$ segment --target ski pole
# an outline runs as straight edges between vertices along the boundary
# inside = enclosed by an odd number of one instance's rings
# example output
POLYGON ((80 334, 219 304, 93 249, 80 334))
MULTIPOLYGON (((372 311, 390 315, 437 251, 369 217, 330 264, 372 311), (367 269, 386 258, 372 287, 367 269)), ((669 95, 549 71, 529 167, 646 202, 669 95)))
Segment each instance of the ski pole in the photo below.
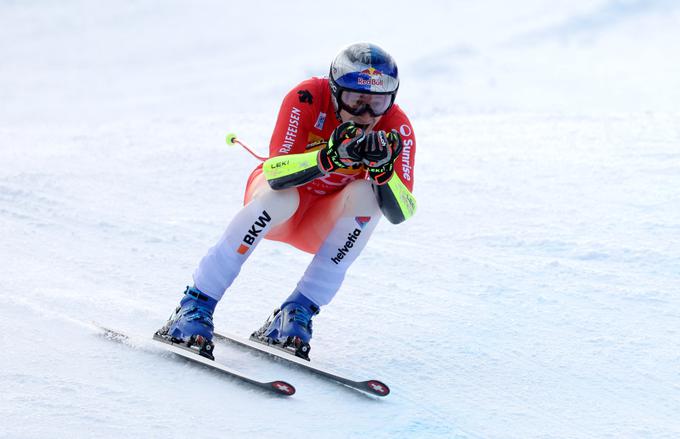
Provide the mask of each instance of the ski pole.
POLYGON ((232 146, 238 144, 251 154, 252 156, 261 161, 267 160, 267 158, 260 156, 254 152, 244 143, 240 141, 237 137, 235 133, 229 133, 226 137, 226 141, 227 145, 232 146))

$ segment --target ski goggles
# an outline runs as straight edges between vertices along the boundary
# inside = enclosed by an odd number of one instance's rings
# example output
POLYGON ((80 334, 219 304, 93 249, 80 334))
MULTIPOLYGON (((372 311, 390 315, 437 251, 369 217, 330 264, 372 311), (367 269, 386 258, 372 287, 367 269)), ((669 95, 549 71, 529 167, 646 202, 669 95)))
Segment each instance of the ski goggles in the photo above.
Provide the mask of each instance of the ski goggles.
POLYGON ((339 104, 340 108, 355 116, 359 116, 367 112, 373 117, 377 117, 386 113, 392 107, 396 94, 394 93, 388 93, 376 94, 370 93, 349 91, 343 90, 340 94, 339 104))

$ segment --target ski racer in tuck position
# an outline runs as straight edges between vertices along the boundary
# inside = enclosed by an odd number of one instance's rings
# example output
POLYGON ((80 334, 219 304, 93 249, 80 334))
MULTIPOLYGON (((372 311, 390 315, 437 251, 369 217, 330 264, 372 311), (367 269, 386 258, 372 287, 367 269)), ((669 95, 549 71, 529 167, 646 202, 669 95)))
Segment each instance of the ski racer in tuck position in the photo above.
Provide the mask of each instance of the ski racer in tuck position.
POLYGON ((203 257, 193 275, 194 285, 186 289, 178 307, 156 335, 197 348, 202 355, 212 358, 213 314, 216 305, 239 273, 241 267, 263 238, 285 242, 301 250, 315 255, 293 292, 267 320, 261 328, 252 333, 251 339, 282 348, 308 360, 313 319, 323 306, 329 304, 341 286, 347 270, 365 247, 381 216, 397 225, 415 214, 416 202, 412 194, 416 145, 411 123, 399 106, 394 103, 399 85, 398 69, 392 57, 375 44, 357 43, 344 48, 332 62, 328 78, 313 78, 303 81, 287 94, 280 109, 270 144, 270 157, 252 172, 246 186, 244 207, 236 214, 217 243, 203 257))

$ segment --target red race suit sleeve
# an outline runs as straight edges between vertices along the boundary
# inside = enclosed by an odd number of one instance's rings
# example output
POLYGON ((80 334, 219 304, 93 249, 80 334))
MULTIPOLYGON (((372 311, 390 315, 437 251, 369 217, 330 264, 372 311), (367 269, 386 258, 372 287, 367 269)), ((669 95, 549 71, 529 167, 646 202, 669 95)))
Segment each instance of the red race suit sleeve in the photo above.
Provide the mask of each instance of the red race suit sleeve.
POLYGON ((304 153, 308 142, 309 134, 314 124, 314 119, 318 111, 315 107, 318 105, 316 97, 316 82, 311 79, 302 82, 294 88, 286 95, 280 108, 275 126, 270 142, 270 157, 286 154, 304 153))

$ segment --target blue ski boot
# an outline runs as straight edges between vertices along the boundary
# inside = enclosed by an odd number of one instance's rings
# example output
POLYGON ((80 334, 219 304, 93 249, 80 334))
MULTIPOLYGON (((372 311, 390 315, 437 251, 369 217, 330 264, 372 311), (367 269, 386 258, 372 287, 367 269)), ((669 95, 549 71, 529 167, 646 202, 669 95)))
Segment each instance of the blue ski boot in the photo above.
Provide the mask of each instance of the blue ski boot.
POLYGON ((197 349, 199 354, 208 358, 214 359, 212 352, 214 347, 212 340, 214 328, 212 317, 217 301, 194 287, 187 287, 180 304, 163 327, 155 334, 170 342, 182 344, 191 348, 197 349))
POLYGON ((301 358, 309 360, 309 352, 311 348, 309 343, 312 337, 312 317, 319 313, 319 307, 301 293, 295 291, 267 320, 263 326, 251 335, 251 339, 281 348, 301 358))

